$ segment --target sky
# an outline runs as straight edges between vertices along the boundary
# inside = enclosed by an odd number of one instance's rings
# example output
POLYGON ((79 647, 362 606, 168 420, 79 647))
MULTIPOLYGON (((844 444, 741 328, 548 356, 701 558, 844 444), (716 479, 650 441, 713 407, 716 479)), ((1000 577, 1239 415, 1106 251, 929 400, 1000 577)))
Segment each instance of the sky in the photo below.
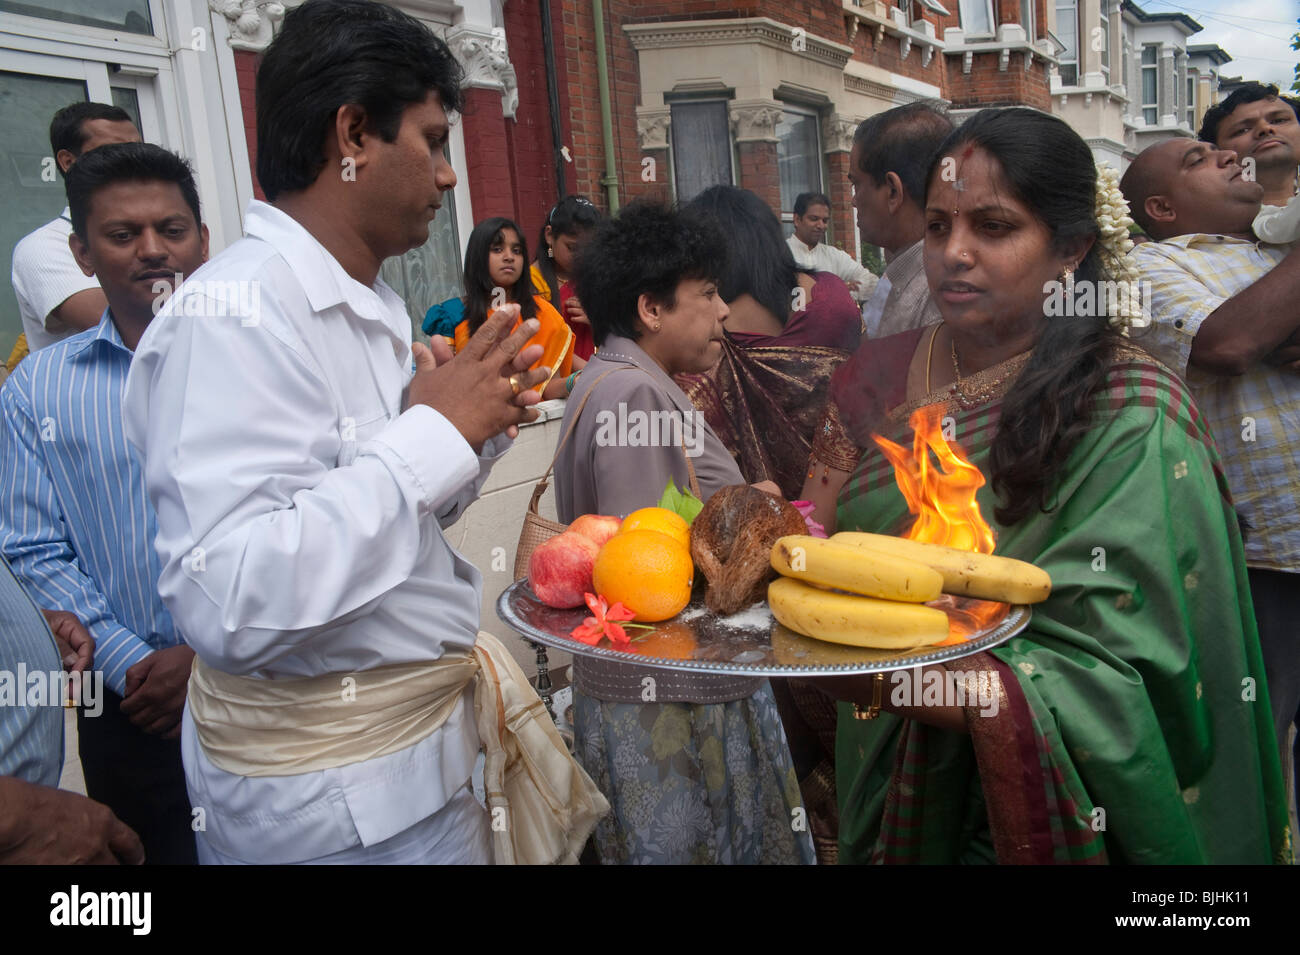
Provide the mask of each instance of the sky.
POLYGON ((1188 39, 1191 44, 1215 43, 1233 57, 1233 61, 1221 67, 1222 74, 1276 84, 1284 91, 1290 88, 1294 80, 1294 67, 1300 52, 1291 50, 1289 41, 1298 28, 1296 21, 1300 14, 1300 0, 1139 0, 1135 1, 1146 12, 1183 12, 1202 25, 1203 30, 1188 39))

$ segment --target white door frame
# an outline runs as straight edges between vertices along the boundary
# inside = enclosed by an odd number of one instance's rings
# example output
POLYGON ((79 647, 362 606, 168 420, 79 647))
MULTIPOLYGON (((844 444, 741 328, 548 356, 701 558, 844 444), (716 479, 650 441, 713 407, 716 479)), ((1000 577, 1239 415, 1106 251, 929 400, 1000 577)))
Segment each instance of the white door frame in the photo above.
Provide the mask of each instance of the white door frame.
POLYGON ((233 58, 225 18, 210 11, 206 0, 149 0, 156 36, 130 34, 30 17, 6 16, 0 27, 0 69, 86 80, 90 101, 111 102, 111 86, 128 86, 136 90, 140 102, 143 137, 187 157, 194 169, 205 221, 210 231, 213 255, 242 234, 242 213, 252 195, 252 182, 233 58), (203 31, 202 50, 194 49, 195 30, 203 31))

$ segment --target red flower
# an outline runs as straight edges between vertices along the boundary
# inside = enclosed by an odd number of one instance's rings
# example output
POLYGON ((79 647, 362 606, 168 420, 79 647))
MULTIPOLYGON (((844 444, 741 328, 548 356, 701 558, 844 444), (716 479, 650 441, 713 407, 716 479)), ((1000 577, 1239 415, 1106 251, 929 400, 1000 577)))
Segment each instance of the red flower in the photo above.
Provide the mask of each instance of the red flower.
POLYGON ((570 633, 571 638, 593 646, 599 642, 602 637, 607 637, 616 645, 626 645, 631 641, 619 622, 632 620, 635 614, 618 601, 611 608, 604 597, 586 592, 584 599, 594 616, 588 618, 570 633))

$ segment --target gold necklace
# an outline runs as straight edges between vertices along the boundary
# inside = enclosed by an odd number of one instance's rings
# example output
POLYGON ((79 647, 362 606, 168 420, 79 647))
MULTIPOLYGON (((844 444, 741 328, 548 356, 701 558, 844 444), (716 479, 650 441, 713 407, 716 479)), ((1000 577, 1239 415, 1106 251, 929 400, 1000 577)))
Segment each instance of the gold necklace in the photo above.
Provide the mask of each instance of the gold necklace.
MULTIPOLYGON (((955 345, 955 338, 950 338, 953 366, 956 379, 949 388, 950 395, 963 410, 975 407, 1003 394, 1005 384, 1019 375, 1028 361, 1033 350, 1025 351, 983 371, 976 373, 963 381, 955 345)), ((937 324, 929 342, 926 367, 926 394, 931 394, 930 365, 939 328, 937 324)))
POLYGON ((937 335, 942 323, 939 323, 935 325, 928 344, 926 364, 926 381, 925 394, 931 393, 931 365, 934 346, 937 335))

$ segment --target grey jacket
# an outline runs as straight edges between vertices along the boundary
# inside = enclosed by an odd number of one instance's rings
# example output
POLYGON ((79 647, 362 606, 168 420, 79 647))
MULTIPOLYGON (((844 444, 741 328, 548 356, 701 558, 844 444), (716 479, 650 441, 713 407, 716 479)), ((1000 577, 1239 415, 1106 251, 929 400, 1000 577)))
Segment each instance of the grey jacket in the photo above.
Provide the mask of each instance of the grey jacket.
MULTIPOLYGON (((611 335, 587 363, 568 402, 560 435, 566 434, 587 392, 600 379, 554 465, 557 515, 565 524, 586 513, 624 517, 632 511, 657 504, 670 477, 684 490, 689 487, 686 457, 689 453, 704 501, 722 487, 746 483, 732 456, 670 376, 632 340, 611 335)), ((718 703, 745 698, 760 688, 762 680, 678 673, 575 657, 574 688, 585 696, 608 702, 644 702, 642 677, 654 677, 654 702, 718 703)))

